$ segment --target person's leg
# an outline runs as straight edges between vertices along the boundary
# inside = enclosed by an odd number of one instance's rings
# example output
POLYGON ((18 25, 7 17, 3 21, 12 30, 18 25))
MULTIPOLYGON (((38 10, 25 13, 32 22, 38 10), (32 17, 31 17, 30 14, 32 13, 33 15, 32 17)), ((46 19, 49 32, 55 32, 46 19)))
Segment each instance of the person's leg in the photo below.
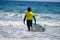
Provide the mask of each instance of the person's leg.
POLYGON ((30 26, 26 26, 28 27, 28 31, 30 31, 30 26))
POLYGON ((27 20, 27 25, 29 32, 30 30, 30 26, 33 30, 32 24, 32 20, 27 20))
POLYGON ((32 27, 32 20, 29 20, 29 26, 32 27))
POLYGON ((31 30, 33 30, 32 21, 33 20, 30 20, 30 24, 31 30))
POLYGON ((32 23, 30 27, 31 27, 31 30, 33 30, 33 28, 32 23))
POLYGON ((30 30, 30 22, 31 21, 27 20, 27 26, 29 32, 30 30))

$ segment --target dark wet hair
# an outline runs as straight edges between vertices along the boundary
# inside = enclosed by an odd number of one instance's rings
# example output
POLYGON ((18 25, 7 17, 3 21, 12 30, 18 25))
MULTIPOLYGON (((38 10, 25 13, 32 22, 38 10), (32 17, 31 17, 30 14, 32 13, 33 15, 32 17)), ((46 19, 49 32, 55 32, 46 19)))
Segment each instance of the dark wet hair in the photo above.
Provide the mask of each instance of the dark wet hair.
POLYGON ((29 7, 28 6, 27 11, 31 11, 31 8, 29 7))

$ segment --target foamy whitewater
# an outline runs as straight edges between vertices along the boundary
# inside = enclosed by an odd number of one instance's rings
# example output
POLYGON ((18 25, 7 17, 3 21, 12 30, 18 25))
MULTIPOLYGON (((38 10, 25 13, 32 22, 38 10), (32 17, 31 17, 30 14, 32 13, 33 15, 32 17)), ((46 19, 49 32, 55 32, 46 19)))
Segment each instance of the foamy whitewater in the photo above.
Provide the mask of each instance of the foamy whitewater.
MULTIPOLYGON (((60 3, 55 3, 51 2, 53 3, 45 2, 17 2, 11 1, 13 2, 0 2, 0 40, 60 40, 60 3), (43 26, 47 29, 43 32, 39 32, 35 31, 36 32, 29 31, 31 32, 27 31, 27 27, 26 24, 23 24, 23 20, 24 16, 25 13, 23 13, 27 10, 25 9, 29 6, 33 8, 31 9, 35 11, 32 11, 35 13, 36 21, 37 19, 37 24, 43 25, 43 26), (35 4, 32 6, 30 5, 35 4), (53 6, 50 5, 52 4, 53 6), (27 3, 28 3, 28 4, 27 5, 27 3), (43 5, 42 6, 42 4, 43 4, 43 5), (54 4, 55 5, 53 5, 53 4, 54 4), (37 6, 36 7, 36 5, 37 5, 37 6), (39 7, 39 8, 38 9, 38 7, 39 7), (52 10, 52 8, 53 8, 53 9, 52 10), (44 26, 44 25, 45 25, 46 26, 44 26)), ((34 21, 33 22, 34 24, 34 21)), ((38 30, 38 29, 37 28, 37 30, 38 30)))

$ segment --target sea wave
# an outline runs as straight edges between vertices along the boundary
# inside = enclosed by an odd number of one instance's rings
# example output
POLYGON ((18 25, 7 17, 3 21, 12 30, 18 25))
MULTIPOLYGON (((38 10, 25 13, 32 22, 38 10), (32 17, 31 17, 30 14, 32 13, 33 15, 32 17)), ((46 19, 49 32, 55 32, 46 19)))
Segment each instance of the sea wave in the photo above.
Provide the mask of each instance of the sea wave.
POLYGON ((60 16, 59 18, 60 14, 53 14, 49 13, 51 14, 45 13, 42 13, 34 15, 38 18, 45 19, 50 19, 48 20, 54 19, 52 20, 56 19, 54 20, 60 20, 60 16))
POLYGON ((22 21, 0 21, 0 27, 18 27, 24 25, 22 21))
MULTIPOLYGON (((23 18, 24 18, 24 13, 18 13, 18 12, 0 12, 0 26, 20 26, 21 22, 23 23, 22 21, 23 21, 23 18), (20 22, 21 21, 21 22, 20 22)), ((39 13, 37 14, 35 12, 36 20, 37 20, 37 24, 47 25, 46 26, 60 26, 60 17, 59 17, 60 15, 58 14, 55 15, 55 14, 48 14, 48 13, 47 14, 46 13, 39 13)), ((33 23, 34 23, 34 22, 33 23)))
MULTIPOLYGON (((8 18, 13 17, 20 18, 25 15, 23 14, 25 13, 21 13, 14 11, 16 12, 7 12, 3 11, 1 12, 0 13, 0 17, 8 18)), ((35 16, 38 17, 43 18, 54 19, 58 18, 60 19, 59 17, 60 15, 60 14, 55 14, 57 15, 50 13, 52 14, 46 13, 37 13, 39 14, 35 13, 35 16)))
MULTIPOLYGON (((24 26, 23 21, 0 21, 0 27, 17 27, 24 26)), ((39 22, 41 21, 37 21, 37 24, 44 25, 42 26, 54 27, 60 27, 60 22, 54 22, 56 23, 52 22, 48 22, 44 21, 39 22)), ((25 23, 25 25, 26 25, 26 24, 25 23)))
POLYGON ((0 12, 0 17, 7 17, 5 18, 10 17, 21 17, 22 15, 22 13, 14 12, 6 12, 2 11, 4 12, 0 12))

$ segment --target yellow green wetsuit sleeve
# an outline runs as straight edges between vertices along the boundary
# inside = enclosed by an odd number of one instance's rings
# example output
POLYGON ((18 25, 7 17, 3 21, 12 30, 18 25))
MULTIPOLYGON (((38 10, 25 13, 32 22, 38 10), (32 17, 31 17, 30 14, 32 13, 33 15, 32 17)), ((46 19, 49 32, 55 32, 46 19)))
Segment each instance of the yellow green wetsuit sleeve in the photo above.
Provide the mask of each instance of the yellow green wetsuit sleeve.
POLYGON ((34 15, 34 13, 32 12, 27 12, 25 13, 26 19, 27 20, 32 20, 34 15))

